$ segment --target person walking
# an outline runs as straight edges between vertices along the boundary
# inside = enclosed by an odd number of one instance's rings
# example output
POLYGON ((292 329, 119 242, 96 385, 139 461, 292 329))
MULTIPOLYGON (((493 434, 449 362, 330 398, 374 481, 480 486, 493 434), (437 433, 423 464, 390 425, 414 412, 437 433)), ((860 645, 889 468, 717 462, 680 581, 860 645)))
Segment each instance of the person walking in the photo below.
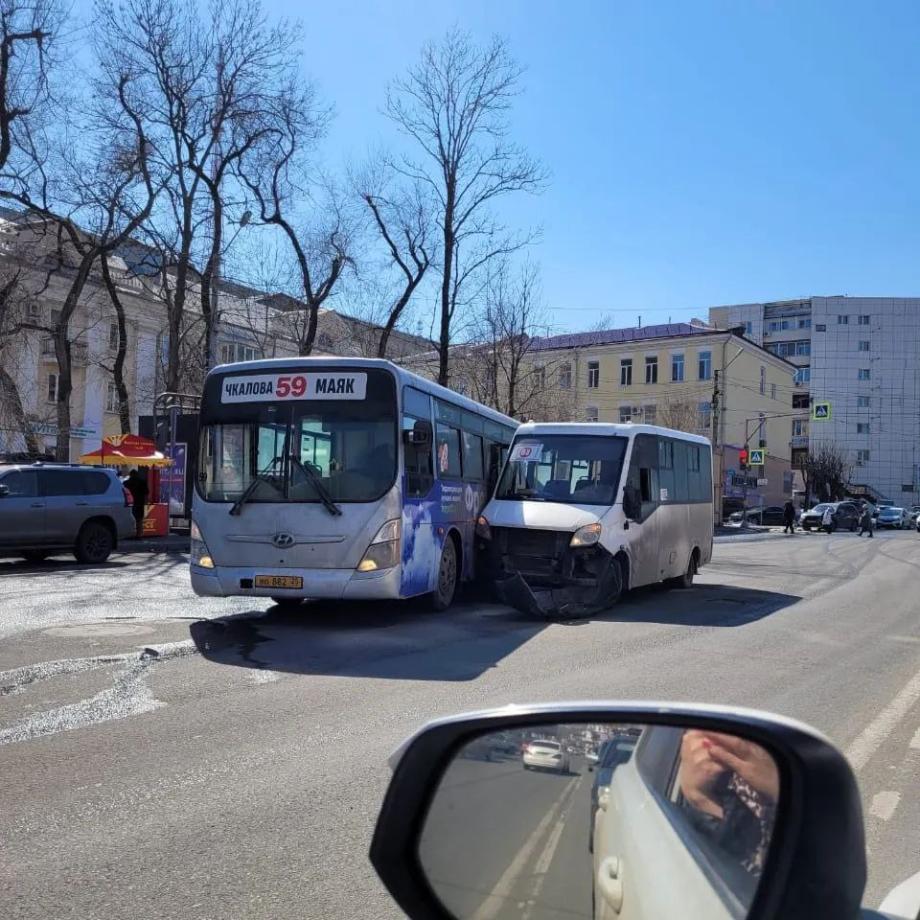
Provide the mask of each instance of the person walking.
POLYGON ((784 528, 783 533, 794 534, 795 522, 795 511, 794 506, 791 500, 786 500, 783 511, 784 528))
POLYGON ((828 534, 832 533, 834 528, 833 513, 832 507, 829 504, 826 508, 822 518, 822 527, 828 534))
POLYGON ((869 538, 873 538, 873 523, 871 506, 867 503, 863 505, 863 509, 860 518, 860 527, 859 536, 861 536, 867 531, 869 538))
POLYGON ((132 469, 124 483, 125 488, 129 491, 133 499, 132 512, 136 526, 136 539, 141 539, 143 532, 143 522, 145 514, 145 507, 148 495, 148 485, 137 469, 132 469))

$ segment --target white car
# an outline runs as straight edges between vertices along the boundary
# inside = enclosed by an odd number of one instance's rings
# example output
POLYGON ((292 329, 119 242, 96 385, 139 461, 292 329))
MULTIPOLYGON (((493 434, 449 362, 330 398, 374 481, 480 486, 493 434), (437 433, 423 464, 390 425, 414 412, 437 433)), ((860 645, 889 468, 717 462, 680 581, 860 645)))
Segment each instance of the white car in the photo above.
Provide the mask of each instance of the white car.
POLYGON ((558 742, 550 740, 536 740, 526 743, 522 753, 522 760, 524 769, 552 770, 561 773, 567 773, 569 769, 569 757, 564 751, 562 745, 558 742))

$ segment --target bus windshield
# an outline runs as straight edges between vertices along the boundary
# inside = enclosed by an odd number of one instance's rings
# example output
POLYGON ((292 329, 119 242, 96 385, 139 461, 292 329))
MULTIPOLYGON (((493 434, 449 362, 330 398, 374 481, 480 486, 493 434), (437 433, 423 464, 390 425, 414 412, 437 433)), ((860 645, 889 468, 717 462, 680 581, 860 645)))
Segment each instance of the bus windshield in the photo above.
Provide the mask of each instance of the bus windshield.
POLYGON ((395 482, 397 457, 395 388, 390 374, 368 372, 380 380, 368 381, 366 398, 351 400, 308 400, 242 403, 204 407, 198 483, 199 492, 206 501, 236 502, 248 491, 244 502, 369 502, 379 499, 395 482))
POLYGON ((496 499, 610 505, 615 501, 627 444, 627 438, 616 436, 542 434, 516 438, 496 492, 496 499))

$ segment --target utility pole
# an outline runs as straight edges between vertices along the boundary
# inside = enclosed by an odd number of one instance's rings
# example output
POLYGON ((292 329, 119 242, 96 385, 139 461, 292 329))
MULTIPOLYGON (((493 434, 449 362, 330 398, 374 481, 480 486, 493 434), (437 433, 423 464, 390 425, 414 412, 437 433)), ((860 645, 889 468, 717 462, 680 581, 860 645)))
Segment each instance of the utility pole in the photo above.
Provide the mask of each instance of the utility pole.
POLYGON ((722 512, 723 468, 722 453, 719 444, 720 420, 720 370, 713 370, 713 391, 711 399, 710 411, 712 432, 711 439, 714 457, 717 458, 717 476, 714 485, 714 526, 720 526, 722 522, 722 512))

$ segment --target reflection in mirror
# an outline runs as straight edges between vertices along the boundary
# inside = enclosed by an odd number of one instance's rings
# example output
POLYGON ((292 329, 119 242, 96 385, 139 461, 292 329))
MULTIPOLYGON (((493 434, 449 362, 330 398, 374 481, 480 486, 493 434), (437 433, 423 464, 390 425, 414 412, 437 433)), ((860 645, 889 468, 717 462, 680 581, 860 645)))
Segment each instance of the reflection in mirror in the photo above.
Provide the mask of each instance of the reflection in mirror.
POLYGON ((779 797, 779 771, 772 755, 760 745, 740 737, 707 730, 659 726, 584 723, 531 726, 481 735, 460 749, 442 777, 426 817, 419 843, 419 861, 433 891, 452 915, 463 920, 586 918, 593 920, 678 920, 746 917, 766 861, 779 797))

